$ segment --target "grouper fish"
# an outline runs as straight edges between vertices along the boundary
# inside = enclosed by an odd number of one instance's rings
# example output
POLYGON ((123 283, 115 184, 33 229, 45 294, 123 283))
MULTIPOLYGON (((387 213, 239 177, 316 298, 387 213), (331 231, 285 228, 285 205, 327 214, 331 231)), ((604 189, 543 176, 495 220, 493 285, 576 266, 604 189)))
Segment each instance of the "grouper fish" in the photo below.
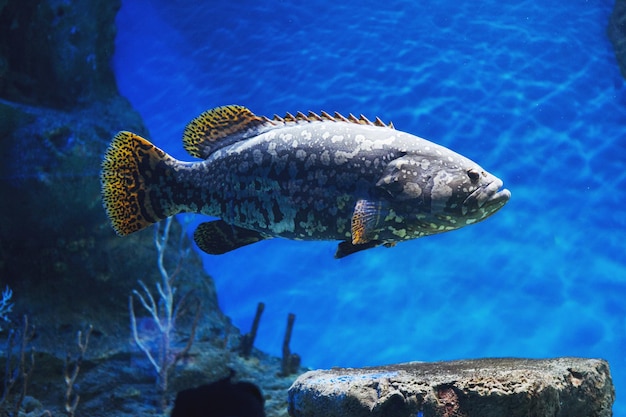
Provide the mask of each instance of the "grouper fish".
POLYGON ((339 258, 380 245, 390 247, 399 242, 453 230, 484 220, 504 206, 510 198, 510 192, 502 188, 503 182, 472 161, 444 147, 385 124, 378 118, 373 122, 361 116, 309 112, 270 118, 256 115, 243 106, 229 105, 208 110, 189 123, 184 131, 183 142, 186 151, 202 161, 186 162, 176 160, 141 136, 125 131, 117 133, 106 152, 102 166, 101 179, 103 204, 114 229, 119 235, 127 235, 180 212, 198 213, 219 218, 199 225, 193 236, 199 248, 210 254, 221 254, 270 238, 279 237, 296 240, 340 240, 335 256, 339 258))

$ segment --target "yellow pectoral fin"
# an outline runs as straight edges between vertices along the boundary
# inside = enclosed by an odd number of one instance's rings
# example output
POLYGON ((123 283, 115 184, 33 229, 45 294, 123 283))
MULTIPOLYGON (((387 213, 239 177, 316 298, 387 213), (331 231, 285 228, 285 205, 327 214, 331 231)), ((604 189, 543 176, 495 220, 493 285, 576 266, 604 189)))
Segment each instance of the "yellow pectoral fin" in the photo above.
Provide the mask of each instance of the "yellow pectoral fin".
POLYGON ((382 210, 382 203, 375 201, 370 201, 363 199, 361 199, 356 202, 351 221, 352 244, 357 245, 366 243, 376 238, 376 232, 381 218, 382 210))

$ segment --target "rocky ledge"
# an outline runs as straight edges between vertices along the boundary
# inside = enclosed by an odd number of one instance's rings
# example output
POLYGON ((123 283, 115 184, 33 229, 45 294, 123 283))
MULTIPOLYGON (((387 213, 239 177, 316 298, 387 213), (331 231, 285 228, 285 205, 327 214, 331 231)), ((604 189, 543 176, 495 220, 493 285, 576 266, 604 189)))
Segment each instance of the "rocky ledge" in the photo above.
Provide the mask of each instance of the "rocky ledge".
POLYGON ((615 396, 608 363, 600 359, 559 358, 542 360, 520 359, 483 359, 428 363, 410 363, 371 368, 318 370, 305 373, 296 380, 289 391, 289 414, 294 417, 359 417, 374 416, 473 417, 530 416, 571 417, 575 416, 596 417, 612 417, 612 406, 615 396))

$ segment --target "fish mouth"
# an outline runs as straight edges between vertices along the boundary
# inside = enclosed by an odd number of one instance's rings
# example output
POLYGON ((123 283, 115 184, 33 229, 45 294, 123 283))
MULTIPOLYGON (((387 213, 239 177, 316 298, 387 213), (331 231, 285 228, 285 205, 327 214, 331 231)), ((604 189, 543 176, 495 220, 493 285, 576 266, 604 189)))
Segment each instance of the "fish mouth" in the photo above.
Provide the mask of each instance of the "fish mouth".
POLYGON ((502 189, 503 183, 500 179, 496 179, 485 186, 479 188, 469 195, 464 202, 465 205, 474 200, 478 207, 483 209, 488 208, 493 208, 494 211, 505 205, 512 195, 508 189, 502 189))
POLYGON ((506 188, 502 188, 503 182, 498 179, 487 186, 488 192, 492 193, 488 198, 480 207, 490 206, 497 205, 500 207, 504 205, 510 199, 511 195, 510 191, 506 188))

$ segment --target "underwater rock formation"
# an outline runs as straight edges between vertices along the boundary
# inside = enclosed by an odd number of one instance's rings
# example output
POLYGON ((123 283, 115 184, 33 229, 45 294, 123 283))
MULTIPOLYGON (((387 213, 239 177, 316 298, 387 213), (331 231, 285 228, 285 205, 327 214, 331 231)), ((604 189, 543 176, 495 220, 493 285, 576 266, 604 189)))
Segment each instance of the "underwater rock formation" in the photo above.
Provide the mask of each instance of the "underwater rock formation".
MULTIPOLYGON (((146 279, 146 269, 155 256, 151 233, 133 242, 119 242, 110 230, 100 200, 99 170, 101 157, 112 134, 127 124, 146 132, 140 117, 117 91, 110 63, 114 44, 114 17, 120 2, 95 1, 79 6, 60 1, 42 1, 26 2, 11 0, 0 5, 0 59, 3 73, 0 89, 0 137, 3 151, 0 156, 0 255, 0 274, 3 286, 8 284, 14 291, 15 319, 26 313, 37 329, 37 349, 63 356, 67 343, 62 341, 90 323, 94 325, 94 341, 127 327, 128 319, 124 301, 139 278, 146 279)), ((107 341, 93 343, 91 353, 99 356, 119 349, 119 341, 103 338, 107 341)))
POLYGON ((8 0, 0 3, 0 96, 8 100, 31 104, 68 108, 75 105, 117 95, 115 78, 110 66, 116 30, 114 23, 115 16, 121 5, 121 0, 73 2, 62 0, 33 1, 8 0))
MULTIPOLYGON (((120 417, 151 414, 156 400, 152 370, 147 360, 130 341, 128 297, 142 279, 151 289, 160 278, 152 228, 123 239, 115 235, 102 206, 99 176, 102 156, 114 133, 126 128, 148 136, 141 118, 126 99, 119 95, 110 62, 114 51, 115 17, 121 0, 96 0, 78 3, 61 0, 0 1, 0 203, 0 292, 8 285, 13 291, 11 322, 2 328, 17 327, 26 314, 30 328, 26 349, 36 350, 34 372, 29 379, 27 397, 56 415, 65 414, 61 398, 65 388, 62 375, 64 358, 76 343, 76 332, 94 326, 75 387, 81 398, 76 414, 120 417)), ((231 352, 237 349, 240 334, 218 307, 215 287, 179 222, 172 223, 173 243, 165 253, 164 266, 175 273, 179 296, 190 293, 202 300, 202 312, 191 351, 171 378, 171 393, 221 379, 234 369, 240 377, 256 382, 263 390, 269 417, 286 415, 286 390, 296 377, 277 378, 282 363, 253 348, 248 361, 231 352), (182 253, 186 254, 182 266, 176 263, 182 253)), ((182 317, 176 328, 176 343, 184 343, 189 334, 190 318, 182 317)), ((0 333, 0 364, 4 365, 6 331, 0 333)), ((141 328, 149 333, 152 323, 141 316, 141 328)), ((22 389, 19 381, 14 391, 22 389)))
POLYGON ((626 0, 615 0, 614 8, 610 17, 607 29, 607 34, 613 45, 617 61, 619 65, 623 77, 626 78, 626 0))
POLYGON ((323 417, 410 416, 437 417, 544 417, 570 417, 574 416, 609 417, 615 396, 608 363, 598 359, 560 358, 541 360, 519 359, 483 359, 428 363, 413 363, 358 369, 333 369, 307 372, 296 380, 289 391, 289 414, 294 417, 323 417))

